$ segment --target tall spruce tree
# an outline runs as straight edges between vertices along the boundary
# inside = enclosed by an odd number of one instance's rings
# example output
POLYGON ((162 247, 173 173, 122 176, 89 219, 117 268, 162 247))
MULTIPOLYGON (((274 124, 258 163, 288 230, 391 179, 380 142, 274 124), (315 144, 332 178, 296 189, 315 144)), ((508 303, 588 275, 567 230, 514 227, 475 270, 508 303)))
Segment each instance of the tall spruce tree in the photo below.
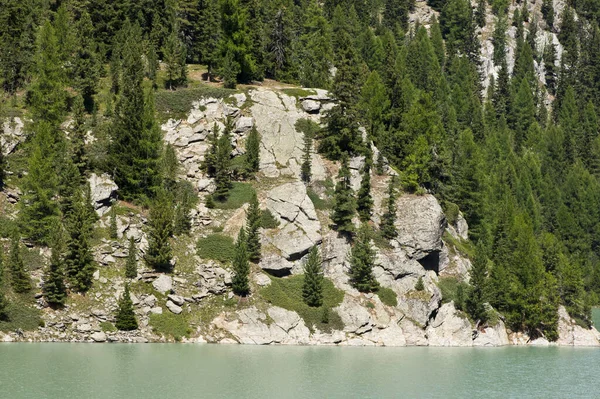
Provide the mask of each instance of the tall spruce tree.
POLYGON ((352 234, 355 229, 352 219, 354 217, 356 210, 356 203, 354 197, 354 193, 351 186, 350 179, 351 176, 348 164, 348 160, 347 156, 344 156, 341 161, 341 165, 339 170, 337 183, 335 187, 333 211, 331 217, 335 229, 342 234, 352 234))
POLYGON ((171 206, 171 199, 167 193, 162 190, 160 190, 150 209, 148 225, 149 226, 148 235, 149 246, 145 256, 145 260, 148 265, 158 271, 170 272, 172 269, 172 251, 169 239, 173 233, 173 212, 171 206))
POLYGON ((361 292, 374 292, 379 286, 373 274, 372 270, 375 264, 375 252, 371 246, 371 240, 372 236, 371 229, 367 223, 362 223, 359 229, 351 250, 349 262, 350 264, 349 276, 351 285, 361 292))
POLYGON ((59 226, 55 235, 52 247, 52 252, 49 266, 45 269, 43 280, 43 289, 42 289, 44 298, 49 305, 53 307, 60 307, 64 306, 67 296, 65 281, 64 247, 61 228, 59 226))
POLYGON ((8 301, 4 292, 5 284, 4 282, 6 277, 5 269, 4 264, 4 249, 2 246, 0 253, 0 320, 6 320, 8 316, 7 313, 8 301))
POLYGON ((221 20, 221 31, 222 35, 220 40, 219 51, 222 58, 222 67, 226 67, 229 65, 237 65, 235 76, 237 82, 248 82, 256 76, 257 69, 255 56, 252 52, 253 45, 251 39, 252 34, 249 30, 248 25, 248 14, 241 4, 239 0, 224 0, 220 2, 221 20))
POLYGON ((66 227, 69 237, 68 237, 66 254, 65 258, 66 274, 71 286, 74 291, 85 292, 90 289, 93 281, 93 274, 95 270, 95 264, 91 248, 90 241, 93 230, 93 222, 90 218, 89 209, 83 196, 79 192, 78 197, 73 206, 73 211, 70 217, 66 221, 66 227))
POLYGON ((395 183, 395 179, 392 175, 389 182, 386 201, 386 209, 381 219, 380 230, 383 236, 388 239, 394 239, 398 234, 397 230, 395 226, 396 214, 396 200, 395 183))
POLYGON ((125 39, 122 52, 123 56, 121 67, 122 71, 120 84, 121 88, 111 129, 112 137, 109 158, 113 174, 120 191, 125 199, 137 199, 142 200, 153 197, 160 184, 160 158, 162 141, 161 132, 154 118, 154 110, 153 95, 151 91, 145 94, 143 86, 144 68, 142 61, 142 43, 141 30, 139 26, 130 26, 126 25, 124 29, 125 39))
POLYGON ((84 106, 89 114, 95 109, 94 97, 97 92, 101 69, 101 62, 98 53, 97 44, 94 39, 93 24, 90 15, 84 10, 76 24, 77 36, 76 47, 76 52, 73 58, 73 82, 83 99, 84 106))
POLYGON ((59 207, 55 198, 58 187, 58 178, 54 167, 57 130, 46 122, 38 124, 34 127, 35 131, 28 160, 28 173, 23 182, 24 195, 20 204, 21 208, 20 212, 21 230, 25 237, 39 244, 48 244, 53 226, 59 218, 59 207))
POLYGON ((366 156, 365 164, 362 169, 362 178, 360 187, 357 193, 357 212, 362 223, 363 222, 368 222, 371 218, 373 207, 373 200, 371 194, 371 185, 370 174, 372 161, 366 156))
POLYGON ((475 256, 473 260, 473 265, 470 273, 471 277, 470 282, 471 287, 470 287, 466 301, 466 312, 480 325, 484 325, 488 318, 488 313, 483 303, 487 302, 486 297, 487 291, 486 287, 487 271, 487 266, 488 260, 484 252, 483 244, 478 243, 475 256))
POLYGON ((125 278, 133 278, 137 277, 137 249, 133 235, 129 239, 128 255, 127 256, 125 268, 125 278))
POLYGON ((310 183, 312 175, 312 154, 313 138, 311 132, 303 131, 303 151, 301 169, 301 177, 302 181, 306 183, 310 183))
POLYGON ((232 266, 234 273, 232 280, 232 288, 235 295, 242 296, 246 296, 250 293, 249 278, 250 267, 248 258, 247 241, 246 233, 244 227, 242 227, 239 232, 235 248, 235 253, 232 266))
POLYGON ((216 188, 213 195, 216 200, 223 201, 227 199, 231 182, 231 156, 232 148, 230 134, 232 128, 230 119, 228 120, 223 133, 219 138, 217 142, 217 151, 215 155, 215 180, 216 188))
POLYGON ((261 247, 259 229, 261 226, 261 219, 262 213, 260 209, 256 193, 254 193, 250 202, 246 218, 247 242, 247 249, 250 260, 257 263, 261 256, 261 247))
POLYGON ((317 246, 313 246, 309 252, 306 263, 304 267, 304 279, 302 293, 304 302, 309 306, 314 307, 320 307, 323 303, 323 280, 324 280, 321 263, 322 263, 317 246))
POLYGON ((259 171, 260 159, 260 136, 255 126, 253 126, 247 138, 245 147, 246 151, 245 167, 247 175, 253 175, 259 171))
POLYGON ((11 273, 11 285, 14 292, 19 293, 23 293, 31 290, 32 286, 30 277, 25 267, 21 254, 20 243, 20 239, 18 235, 13 235, 12 239, 9 264, 11 273))
POLYGON ((37 50, 35 60, 35 78, 30 87, 28 97, 33 118, 37 122, 46 122, 54 127, 58 127, 62 121, 66 110, 66 104, 67 94, 64 88, 64 83, 66 78, 63 67, 61 65, 59 47, 55 31, 51 23, 47 20, 41 27, 38 34, 37 43, 37 50))
POLYGON ((115 318, 115 326, 118 330, 125 331, 130 331, 138 329, 138 323, 135 314, 132 301, 130 295, 129 284, 125 284, 125 288, 121 298, 118 303, 118 307, 117 312, 115 318))
POLYGON ((199 2, 199 22, 198 26, 197 39, 195 43, 196 49, 200 62, 207 65, 207 79, 209 80, 213 77, 214 70, 219 60, 219 55, 220 23, 220 16, 218 0, 203 0, 199 2))

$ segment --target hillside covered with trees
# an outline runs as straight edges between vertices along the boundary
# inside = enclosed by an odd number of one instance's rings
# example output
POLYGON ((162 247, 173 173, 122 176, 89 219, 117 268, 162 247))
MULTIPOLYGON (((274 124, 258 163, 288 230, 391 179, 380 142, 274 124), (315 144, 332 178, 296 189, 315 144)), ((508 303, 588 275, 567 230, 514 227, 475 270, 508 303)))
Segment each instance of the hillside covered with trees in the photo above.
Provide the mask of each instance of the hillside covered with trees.
MULTIPOLYGON (((333 101, 319 124, 302 118, 295 127, 304 137, 301 176, 317 209, 324 197, 332 206, 324 215, 338 236, 350 243, 348 283, 362 294, 390 295, 374 276, 376 248, 385 248, 400 235, 395 218, 398 196, 432 194, 439 201, 450 226, 464 216, 469 226, 469 238, 460 243, 464 257, 471 258, 470 284, 461 283, 453 298, 457 310, 465 312, 476 327, 491 322, 497 310, 510 330, 555 341, 558 337, 559 306, 563 305, 580 327, 591 328, 591 307, 600 304, 600 145, 598 111, 600 104, 600 27, 594 0, 580 2, 431 0, 318 1, 310 0, 171 0, 147 1, 69 0, 0 0, 0 114, 10 131, 12 117, 25 120, 24 138, 16 148, 3 138, 0 154, 0 186, 7 192, 21 191, 16 205, 0 207, 0 283, 0 321, 19 328, 16 303, 33 304, 37 290, 50 308, 61 309, 77 295, 85 297, 95 283, 94 272, 99 268, 93 254, 100 239, 117 240, 118 218, 133 209, 143 217, 149 247, 136 257, 138 241, 126 240, 128 256, 122 277, 128 279, 120 295, 116 327, 124 331, 138 329, 129 292, 143 292, 137 285, 138 263, 159 274, 171 274, 179 267, 173 255, 179 241, 193 233, 191 220, 199 199, 197 180, 182 178, 179 153, 164 141, 162 123, 186 115, 200 97, 223 98, 248 89, 281 85, 293 96, 310 98, 300 87, 327 90, 333 101), (116 183, 121 206, 102 216, 95 211, 88 179, 104 173, 116 183), (316 203, 311 186, 313 147, 337 172, 316 203), (351 187, 351 171, 355 157, 363 159, 359 189, 351 187), (385 202, 374 207, 371 190, 377 183, 385 202), (31 247, 47 253, 43 261, 28 255, 31 247)), ((249 202, 244 225, 232 234, 222 261, 232 270, 231 290, 238 298, 252 297, 251 272, 265 255, 261 233, 274 223, 270 214, 260 209, 256 192, 237 205, 230 205, 245 185, 262 183, 261 132, 254 127, 244 137, 244 151, 238 151, 235 142, 239 123, 230 118, 208 127, 207 148, 198 169, 215 185, 212 194, 200 197, 208 209, 236 209, 249 202)), ((303 287, 281 285, 280 289, 300 292, 311 317, 322 325, 338 317, 329 313, 336 303, 333 285, 320 273, 320 255, 316 245, 304 257, 303 287)), ((425 289, 422 275, 414 286, 417 293, 425 289)))

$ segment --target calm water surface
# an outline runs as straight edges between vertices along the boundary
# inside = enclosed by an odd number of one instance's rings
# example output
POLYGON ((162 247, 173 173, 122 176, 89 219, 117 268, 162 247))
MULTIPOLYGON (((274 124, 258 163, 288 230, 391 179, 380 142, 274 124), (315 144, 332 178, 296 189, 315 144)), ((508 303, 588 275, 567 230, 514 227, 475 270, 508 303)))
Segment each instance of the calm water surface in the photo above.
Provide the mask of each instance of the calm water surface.
POLYGON ((355 348, 329 347, 271 347, 177 344, 48 344, 0 344, 0 398, 14 399, 29 398, 67 399, 72 398, 126 398, 130 399, 167 398, 581 398, 600 398, 600 349, 584 348, 355 348))

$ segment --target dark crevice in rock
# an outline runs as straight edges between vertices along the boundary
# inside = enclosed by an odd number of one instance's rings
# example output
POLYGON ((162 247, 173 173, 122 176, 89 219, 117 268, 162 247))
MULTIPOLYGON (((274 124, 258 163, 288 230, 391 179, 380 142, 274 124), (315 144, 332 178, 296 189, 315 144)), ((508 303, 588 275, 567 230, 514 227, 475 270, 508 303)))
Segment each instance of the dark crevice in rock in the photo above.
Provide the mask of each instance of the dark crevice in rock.
POLYGON ((436 272, 437 273, 439 273, 440 256, 440 252, 438 251, 434 251, 422 258, 417 260, 423 267, 426 270, 432 270, 436 272))

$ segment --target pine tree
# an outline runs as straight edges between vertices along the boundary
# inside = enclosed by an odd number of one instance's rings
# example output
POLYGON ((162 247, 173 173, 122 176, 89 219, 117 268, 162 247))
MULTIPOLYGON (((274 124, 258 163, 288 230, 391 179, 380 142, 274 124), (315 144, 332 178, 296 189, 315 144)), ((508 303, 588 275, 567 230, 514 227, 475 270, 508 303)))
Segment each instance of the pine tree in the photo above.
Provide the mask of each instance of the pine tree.
POLYGON ((84 100, 83 96, 79 95, 75 98, 73 105, 73 127, 70 135, 71 151, 73 164, 77 167, 80 176, 85 176, 88 170, 89 161, 85 145, 86 135, 87 133, 85 125, 85 115, 84 100))
POLYGON ((352 286, 361 292, 374 292, 379 286, 373 275, 372 270, 375 264, 375 253, 371 246, 371 230, 367 223, 363 223, 359 229, 353 246, 352 247, 349 261, 350 265, 349 276, 350 274, 350 282, 352 286))
POLYGON ((43 281, 43 292, 44 298, 49 305, 53 307, 60 307, 64 306, 67 297, 67 293, 65 283, 65 268, 64 261, 62 233, 59 228, 53 243, 52 252, 49 266, 45 270, 43 281))
POLYGON ((196 52, 198 53, 200 62, 207 65, 208 71, 208 81, 212 78, 213 73, 219 59, 218 49, 220 34, 220 24, 219 5, 217 0, 202 0, 199 15, 199 20, 197 38, 195 42, 196 52))
POLYGON ((487 266, 488 260, 484 252, 483 244, 478 243, 470 274, 470 287, 466 301, 466 310, 473 320, 482 325, 486 322, 488 317, 486 309, 484 305, 486 301, 486 290, 487 266))
POLYGON ((554 14, 553 1, 551 0, 543 0, 541 10, 543 17, 546 22, 547 26, 549 30, 553 30, 554 22, 554 14))
POLYGON ((207 138, 209 144, 209 148, 205 155, 204 160, 201 166, 202 170, 210 177, 214 177, 216 173, 216 166, 218 150, 219 136, 219 132, 220 130, 218 124, 214 123, 211 133, 207 138))
POLYGON ((59 218, 59 206, 55 199, 58 186, 58 179, 54 168, 56 140, 57 131, 45 122, 35 125, 35 134, 32 140, 32 145, 28 161, 28 174, 24 180, 23 185, 24 194, 20 206, 21 231, 28 239, 41 244, 47 244, 51 234, 52 227, 59 218))
POLYGON ((241 296, 246 296, 250 293, 249 280, 250 265, 248 260, 247 239, 244 226, 242 227, 239 232, 235 248, 235 255, 233 261, 233 268, 234 274, 232 280, 232 286, 234 294, 241 296))
POLYGON ((416 284, 415 285, 415 290, 420 292, 425 290, 425 288, 422 276, 421 275, 418 279, 416 284))
POLYGON ((477 25, 481 28, 485 27, 486 23, 486 9, 487 1, 485 0, 479 0, 477 4, 477 9, 476 7, 474 18, 477 25))
POLYGON ((356 204, 354 198, 354 193, 351 186, 350 181, 351 174, 349 169, 347 155, 342 158, 340 169, 338 175, 338 181, 335 188, 333 212, 331 218, 335 228, 339 232, 343 234, 352 234, 355 228, 352 219, 354 216, 356 209, 356 204))
POLYGON ((544 48, 543 58, 544 64, 545 76, 546 84, 546 88, 550 94, 555 94, 557 86, 557 75, 555 61, 556 63, 556 50, 554 45, 552 42, 552 37, 549 37, 546 42, 546 46, 544 48))
POLYGON ((109 237, 115 241, 118 237, 118 225, 117 221, 116 204, 112 204, 109 214, 110 219, 109 224, 109 237))
POLYGON ((162 189, 158 194, 150 209, 149 221, 148 222, 149 227, 148 234, 149 247, 145 255, 145 260, 148 265, 156 270, 168 272, 172 271, 172 251, 169 240, 173 233, 173 215, 170 198, 162 189))
POLYGON ((303 86, 308 87, 329 88, 331 80, 331 75, 330 71, 333 64, 333 50, 331 40, 331 27, 324 15, 322 9, 317 1, 313 0, 308 7, 307 13, 301 35, 299 39, 300 44, 299 59, 299 76, 300 82, 303 86))
POLYGON ((313 246, 310 251, 304 268, 304 279, 302 293, 304 302, 309 306, 314 307, 320 307, 323 303, 323 280, 324 280, 321 263, 322 263, 317 246, 313 246))
POLYGON ((124 331, 130 331, 138 329, 138 325, 133 306, 133 303, 130 296, 129 284, 125 284, 125 288, 122 296, 119 301, 118 306, 116 317, 115 327, 119 330, 124 331))
POLYGON ((361 91, 361 98, 359 102, 358 107, 361 112, 366 123, 367 129, 369 139, 378 141, 384 138, 379 136, 383 133, 384 127, 385 119, 391 105, 385 87, 381 78, 377 71, 373 71, 367 79, 361 91))
POLYGON ((23 293, 28 291, 32 288, 30 276, 26 270, 21 256, 20 243, 20 238, 15 234, 12 239, 9 264, 11 272, 11 285, 14 292, 19 293, 23 293))
POLYGON ((251 175, 255 174, 259 171, 260 159, 260 136, 255 126, 253 126, 246 140, 246 154, 245 164, 246 174, 251 175))
POLYGON ((50 22, 46 21, 39 30, 37 41, 37 46, 35 76, 36 78, 30 87, 28 97, 33 119, 37 122, 47 122, 50 126, 58 127, 61 123, 66 110, 66 104, 67 94, 64 88, 65 74, 60 62, 60 56, 58 44, 55 31, 50 22))
POLYGON ((83 100, 84 106, 88 113, 91 113, 95 107, 94 96, 97 92, 97 88, 101 69, 101 62, 98 53, 97 44, 94 39, 94 27, 90 16, 87 11, 83 11, 76 25, 77 32, 76 51, 74 58, 73 73, 74 84, 83 100))
POLYGON ((311 181, 312 173, 312 156, 313 136, 311 132, 304 130, 303 133, 303 151, 301 169, 301 178, 303 182, 308 183, 311 181))
POLYGON ((396 202, 395 183, 395 179, 393 175, 389 181, 387 197, 386 202, 386 210, 382 216, 381 220, 380 229, 383 236, 388 239, 392 239, 399 235, 395 226, 396 214, 396 202))
POLYGON ((249 206, 246 219, 247 241, 247 249, 250 261, 258 262, 261 256, 261 247, 259 229, 261 226, 261 218, 262 214, 259 205, 256 193, 254 193, 249 206))
POLYGON ((215 180, 216 188, 213 195, 216 200, 223 201, 227 198, 231 182, 231 156, 232 148, 230 136, 231 129, 231 122, 229 119, 224 131, 217 143, 217 152, 215 158, 215 180))
POLYGON ((133 278, 137 277, 137 250, 133 236, 129 240, 128 254, 125 267, 125 278, 133 278))
POLYGON ((248 82, 255 77, 257 70, 255 57, 252 51, 253 46, 251 38, 252 34, 249 30, 246 10, 240 4, 239 0, 224 0, 220 2, 221 18, 221 40, 219 46, 222 63, 222 68, 232 68, 227 75, 227 81, 232 82, 231 78, 235 76, 234 82, 248 82))
POLYGON ((126 35, 122 53, 121 93, 118 99, 111 129, 112 135, 111 147, 109 149, 109 160, 114 173, 114 177, 121 193, 125 199, 135 199, 142 200, 153 197, 160 184, 160 159, 162 142, 161 131, 154 118, 153 91, 148 92, 145 96, 143 87, 144 67, 142 63, 142 46, 141 29, 137 26, 125 26, 126 35))
POLYGON ((90 244, 89 240, 93 231, 92 221, 90 218, 89 209, 84 198, 79 193, 79 198, 74 202, 72 214, 66 222, 66 228, 69 235, 67 243, 67 249, 65 259, 66 271, 67 277, 73 290, 81 292, 86 292, 91 288, 95 266, 90 244))
POLYGON ((223 87, 230 89, 235 89, 237 82, 237 76, 240 74, 241 68, 239 64, 235 59, 233 49, 228 49, 221 63, 220 74, 223 80, 223 87))
POLYGON ((4 248, 0 246, 0 305, 0 320, 7 320, 7 313, 8 301, 4 293, 4 288, 5 286, 4 281, 5 277, 4 260, 4 248))
POLYGON ((164 55, 164 61, 166 64, 166 70, 167 78, 165 84, 167 89, 172 90, 178 86, 184 85, 187 80, 186 67, 186 51, 184 45, 178 36, 177 30, 177 26, 173 26, 171 32, 167 37, 162 51, 164 55))
POLYGON ((363 222, 367 222, 371 219, 373 204, 373 200, 371 194, 371 185, 370 176, 371 164, 372 162, 367 155, 365 162, 365 164, 362 170, 362 178, 360 187, 357 193, 357 212, 362 223, 363 222))

